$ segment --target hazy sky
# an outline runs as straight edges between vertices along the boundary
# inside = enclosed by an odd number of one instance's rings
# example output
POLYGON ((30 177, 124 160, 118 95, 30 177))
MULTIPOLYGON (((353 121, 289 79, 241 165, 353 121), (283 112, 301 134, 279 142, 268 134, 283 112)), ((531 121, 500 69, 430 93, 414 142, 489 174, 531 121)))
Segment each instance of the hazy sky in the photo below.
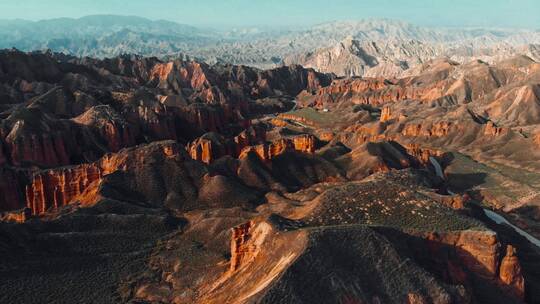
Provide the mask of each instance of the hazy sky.
POLYGON ((79 17, 92 14, 108 14, 135 15, 155 19, 164 19, 192 25, 228 25, 233 26, 256 25, 307 25, 336 20, 351 20, 365 18, 388 18, 405 20, 419 25, 440 26, 518 27, 540 29, 540 0, 0 0, 0 19, 13 19, 18 18, 34 20, 63 17, 79 17))

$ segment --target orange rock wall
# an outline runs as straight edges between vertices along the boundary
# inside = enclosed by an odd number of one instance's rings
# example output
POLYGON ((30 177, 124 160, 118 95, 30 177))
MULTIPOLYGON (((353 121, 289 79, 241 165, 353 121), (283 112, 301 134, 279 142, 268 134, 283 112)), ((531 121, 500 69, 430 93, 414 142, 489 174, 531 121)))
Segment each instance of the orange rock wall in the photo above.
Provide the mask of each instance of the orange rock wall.
MULTIPOLYGON (((26 188, 26 206, 31 209, 33 215, 43 213, 50 208, 57 208, 71 203, 77 196, 81 195, 88 186, 93 183, 100 180, 103 176, 111 173, 117 170, 127 170, 128 168, 144 162, 145 154, 135 147, 134 149, 128 150, 123 150, 116 154, 109 154, 94 163, 85 164, 63 168, 42 171, 34 175, 30 184, 26 188)), ((176 144, 168 143, 161 146, 161 152, 165 156, 171 156, 177 154, 179 150, 176 144)))
POLYGON ((265 160, 269 160, 288 151, 295 151, 303 153, 312 154, 315 152, 315 144, 316 138, 312 135, 301 135, 290 138, 283 138, 275 142, 268 144, 263 144, 254 146, 250 146, 243 149, 239 156, 241 159, 245 155, 251 151, 254 151, 258 155, 260 159, 265 160))
POLYGON ((500 280, 505 287, 512 293, 521 299, 523 299, 525 294, 525 283, 520 264, 514 247, 509 244, 506 249, 506 254, 502 260, 500 265, 499 276, 500 280))

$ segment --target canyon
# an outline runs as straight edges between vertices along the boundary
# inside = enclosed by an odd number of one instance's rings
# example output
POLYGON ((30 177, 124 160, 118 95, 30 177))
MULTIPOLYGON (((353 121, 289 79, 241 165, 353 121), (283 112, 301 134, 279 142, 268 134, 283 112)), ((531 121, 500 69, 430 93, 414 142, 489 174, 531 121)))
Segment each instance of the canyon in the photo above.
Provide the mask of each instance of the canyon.
MULTIPOLYGON (((486 60, 449 56, 421 45, 424 54, 404 52, 423 58, 398 71, 390 62, 377 73, 368 61, 332 59, 327 64, 345 73, 314 64, 277 66, 270 69, 224 63, 211 64, 201 60, 124 55, 108 58, 77 57, 53 52, 25 52, 14 49, 0 51, 0 295, 1 303, 313 303, 536 303, 540 301, 540 250, 533 240, 540 238, 539 212, 540 186, 540 64, 537 57, 517 47, 486 60), (494 220, 488 211, 504 218, 494 220)), ((292 61, 318 62, 309 55, 292 61)), ((359 48, 369 45, 347 40, 359 48)), ((422 37, 437 37, 421 31, 422 37)))

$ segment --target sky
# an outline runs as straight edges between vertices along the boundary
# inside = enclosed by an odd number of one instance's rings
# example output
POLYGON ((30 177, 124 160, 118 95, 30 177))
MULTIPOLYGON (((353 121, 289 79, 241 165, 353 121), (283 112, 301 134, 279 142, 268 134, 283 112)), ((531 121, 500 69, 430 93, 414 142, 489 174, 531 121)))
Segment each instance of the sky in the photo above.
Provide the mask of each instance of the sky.
POLYGON ((198 26, 302 26, 338 20, 355 20, 367 18, 384 18, 404 20, 420 26, 457 27, 526 28, 533 29, 540 29, 540 0, 175 0, 0 0, 0 19, 18 19, 37 20, 64 17, 78 18, 86 15, 101 14, 133 15, 154 19, 163 19, 198 26))

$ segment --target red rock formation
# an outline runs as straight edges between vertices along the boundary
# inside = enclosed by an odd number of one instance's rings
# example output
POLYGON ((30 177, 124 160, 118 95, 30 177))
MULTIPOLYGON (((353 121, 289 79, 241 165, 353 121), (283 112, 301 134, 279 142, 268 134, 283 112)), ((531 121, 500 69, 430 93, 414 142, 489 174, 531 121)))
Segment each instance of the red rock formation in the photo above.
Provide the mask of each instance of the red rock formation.
POLYGON ((429 243, 434 253, 441 244, 445 244, 454 247, 462 265, 474 273, 482 277, 489 279, 495 279, 499 269, 500 244, 495 233, 490 231, 482 231, 464 230, 466 231, 441 233, 432 233, 425 236, 429 243))
MULTIPOLYGON (((135 149, 123 150, 116 154, 110 154, 93 163, 63 168, 47 170, 35 174, 32 179, 31 184, 26 187, 26 199, 27 207, 31 209, 33 214, 39 214, 43 213, 52 207, 57 208, 68 204, 84 192, 87 187, 93 183, 101 179, 104 175, 109 174, 117 170, 126 170, 144 161, 146 156, 144 148, 140 149, 134 148, 135 149)), ((166 157, 170 157, 178 153, 179 149, 176 144, 170 142, 166 142, 160 145, 161 152, 166 157)))
POLYGON ((138 134, 138 129, 129 124, 121 117, 109 106, 95 106, 72 120, 78 123, 96 129, 97 131, 106 142, 108 147, 111 152, 116 152, 123 148, 133 146, 136 144, 136 138, 138 134))
POLYGON ((169 105, 184 120, 198 133, 222 131, 228 123, 236 123, 244 127, 249 127, 249 121, 247 118, 248 106, 247 99, 243 97, 237 97, 233 98, 224 93, 230 83, 222 82, 216 74, 206 65, 201 63, 193 62, 174 61, 167 63, 159 63, 155 65, 150 73, 150 81, 158 81, 158 87, 166 92, 167 95, 174 95, 179 96, 183 99, 183 89, 189 88, 193 90, 188 99, 195 102, 189 105, 185 102, 179 104, 169 105))
POLYGON ((440 161, 440 159, 444 154, 444 152, 439 150, 421 147, 419 144, 407 144, 405 146, 407 153, 415 158, 421 165, 425 165, 430 164, 430 160, 428 159, 433 156, 436 160, 440 161))
POLYGON ((272 226, 265 222, 256 223, 254 220, 248 222, 232 228, 231 245, 231 249, 230 268, 229 272, 234 272, 244 265, 247 264, 254 259, 259 254, 260 248, 267 236, 272 230, 272 226))
POLYGON ((138 106, 138 115, 142 125, 145 130, 154 138, 158 140, 163 140, 168 139, 177 140, 176 127, 174 117, 174 115, 166 113, 161 113, 154 110, 148 107, 138 106))
POLYGON ((361 124, 353 124, 345 129, 346 132, 338 133, 341 142, 351 142, 351 140, 353 144, 363 144, 367 142, 371 142, 388 141, 395 140, 394 136, 388 136, 382 132, 384 131, 384 124, 379 124, 368 126, 361 124))
POLYGON ((160 88, 174 90, 178 94, 181 87, 190 87, 200 91, 211 86, 206 76, 203 65, 202 64, 195 62, 172 61, 174 62, 159 63, 154 66, 150 72, 150 81, 156 79, 159 83, 158 85, 160 88))
POLYGON ((23 223, 30 218, 31 214, 31 210, 27 208, 17 210, 0 213, 0 222, 8 222, 23 223))
POLYGON ((490 136, 498 136, 506 133, 508 130, 507 128, 499 127, 496 126, 493 122, 489 121, 488 121, 484 129, 484 134, 490 136))
POLYGON ((452 208, 457 210, 461 210, 464 209, 466 200, 463 196, 459 195, 454 195, 450 196, 446 196, 442 203, 452 208))
POLYGON ((429 137, 442 137, 448 135, 449 131, 453 128, 453 124, 450 122, 441 121, 443 122, 439 122, 432 124, 427 125, 419 124, 409 124, 405 126, 401 134, 405 136, 416 137, 422 136, 429 137))
MULTIPOLYGON (((227 154, 227 147, 225 146, 222 137, 220 142, 215 141, 209 138, 205 138, 208 134, 208 132, 205 136, 201 137, 190 143, 186 147, 187 150, 192 159, 200 161, 209 164, 215 159, 227 154)), ((216 137, 220 135, 215 134, 216 137)))
POLYGON ((111 122, 104 125, 99 131, 108 144, 108 147, 111 152, 116 152, 123 148, 133 146, 136 144, 136 139, 137 130, 133 128, 128 125, 117 125, 111 122))
POLYGON ((315 126, 317 124, 312 121, 302 116, 300 116, 293 114, 292 114, 283 113, 278 115, 278 118, 283 119, 295 121, 305 125, 311 126, 315 126))
MULTIPOLYGON (((48 167, 66 165, 70 163, 69 154, 66 142, 71 142, 68 138, 71 136, 61 131, 57 131, 51 134, 23 134, 15 136, 9 136, 5 139, 10 153, 10 157, 13 165, 20 166, 24 163, 32 163, 48 167)), ((22 124, 25 122, 19 121, 18 124, 22 124)))
POLYGON ((272 124, 273 125, 277 127, 285 127, 287 125, 287 121, 286 123, 283 119, 277 118, 272 118, 270 121, 272 124))
POLYGON ((305 69, 301 66, 297 65, 291 65, 264 71, 258 73, 257 78, 256 85, 252 92, 253 97, 258 98, 276 95, 277 91, 285 92, 292 96, 297 96, 300 92, 305 91, 304 94, 309 94, 316 91, 322 87, 330 84, 330 76, 316 72, 312 69, 305 69))
POLYGON ((380 122, 384 122, 388 121, 392 119, 392 116, 390 107, 386 106, 384 107, 383 108, 381 112, 380 121, 380 122))
POLYGON ((525 294, 525 286, 524 279, 521 268, 516 252, 515 248, 511 245, 507 245, 506 250, 506 254, 502 260, 500 267, 499 274, 499 278, 502 283, 507 286, 510 291, 511 292, 521 299, 523 299, 525 294))
POLYGON ((422 129, 422 124, 407 124, 402 131, 402 135, 405 136, 417 137, 422 135, 423 134, 422 129))
POLYGON ((184 108, 180 110, 180 115, 187 123, 190 127, 194 128, 200 132, 215 132, 220 131, 224 129, 226 124, 225 115, 223 109, 218 107, 212 107, 207 105, 201 104, 192 104, 188 107, 184 108))
POLYGON ((241 152, 245 147, 260 143, 264 143, 266 140, 266 131, 263 129, 258 127, 252 126, 241 132, 241 133, 234 137, 235 152, 234 156, 237 157, 239 156, 241 152))
POLYGON ((463 210, 465 207, 465 203, 470 199, 466 196, 458 195, 440 195, 436 193, 428 193, 427 195, 432 199, 442 204, 454 209, 459 210, 463 210))
POLYGON ((227 155, 237 158, 244 148, 250 146, 265 142, 265 132, 263 129, 256 127, 251 127, 241 132, 231 140, 227 140, 221 135, 214 133, 207 133, 187 145, 186 148, 191 158, 208 164, 221 157, 227 155))
POLYGON ((298 151, 305 153, 311 154, 315 152, 315 137, 311 135, 299 135, 301 136, 296 136, 292 138, 295 150, 298 151))
POLYGON ((540 133, 539 133, 535 134, 535 135, 533 139, 536 145, 540 146, 540 133))
POLYGON ((436 137, 442 137, 448 135, 449 132, 453 126, 454 125, 450 122, 442 121, 443 122, 439 122, 432 125, 429 134, 429 136, 436 137))
POLYGON ((331 130, 317 130, 316 132, 316 136, 317 136, 319 140, 328 142, 334 139, 335 135, 331 130))
POLYGON ((174 80, 172 79, 168 79, 174 77, 172 73, 174 68, 175 67, 174 62, 167 62, 169 63, 165 63, 161 64, 161 63, 154 65, 154 66, 150 72, 150 80, 157 79, 159 80, 159 85, 161 86, 165 86, 169 80, 174 80))
POLYGON ((313 135, 309 135, 305 134, 307 135, 302 135, 291 138, 283 138, 275 142, 268 144, 263 144, 254 146, 250 146, 243 149, 239 157, 242 158, 246 156, 249 152, 253 151, 258 155, 260 159, 265 160, 269 160, 288 151, 296 151, 302 153, 306 153, 310 154, 314 153, 315 149, 315 138, 313 135))
POLYGON ((99 179, 105 174, 110 173, 117 168, 106 168, 111 171, 104 171, 99 164, 86 164, 78 166, 64 169, 49 170, 35 175, 31 183, 26 189, 26 193, 27 207, 31 209, 33 214, 39 214, 43 213, 52 207, 57 208, 68 204, 74 198, 81 194, 88 185, 99 179))
POLYGON ((311 92, 312 92, 320 88, 325 85, 326 85, 325 80, 321 80, 320 74, 316 73, 315 71, 310 69, 309 71, 308 69, 307 80, 307 87, 306 89, 311 92))
POLYGON ((364 78, 360 79, 342 79, 336 80, 329 86, 319 89, 312 98, 308 98, 307 102, 302 105, 310 105, 321 108, 330 106, 346 98, 357 104, 364 104, 379 105, 387 103, 408 100, 430 101, 445 97, 446 92, 445 87, 446 83, 443 81, 434 81, 422 86, 414 86, 400 83, 396 83, 380 78, 364 78))
POLYGON ((248 242, 251 237, 250 230, 253 226, 253 222, 250 221, 241 225, 232 228, 231 247, 230 271, 234 271, 238 269, 242 263, 245 258, 249 255, 252 248, 248 247, 248 242))
POLYGON ((406 304, 426 304, 430 302, 421 295, 413 293, 408 293, 407 295, 406 304))

